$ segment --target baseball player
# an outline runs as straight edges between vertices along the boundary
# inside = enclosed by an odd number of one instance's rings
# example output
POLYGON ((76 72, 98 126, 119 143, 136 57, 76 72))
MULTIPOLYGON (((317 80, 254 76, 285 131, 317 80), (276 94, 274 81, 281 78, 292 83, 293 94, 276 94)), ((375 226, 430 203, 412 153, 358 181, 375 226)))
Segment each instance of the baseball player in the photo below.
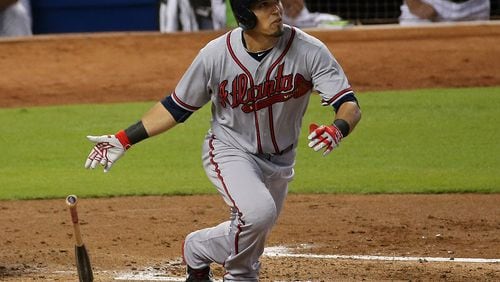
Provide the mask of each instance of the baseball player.
POLYGON ((322 98, 322 104, 332 108, 335 113, 333 123, 326 125, 311 125, 308 140, 308 146, 327 155, 353 130, 362 116, 355 95, 341 67, 323 43, 302 31, 282 23, 283 9, 280 0, 231 0, 231 5, 239 26, 207 44, 198 54, 171 94, 156 104, 135 124, 113 135, 87 136, 95 144, 85 164, 85 168, 94 168, 101 164, 106 172, 132 146, 140 141, 171 129, 207 103, 211 103, 211 128, 206 135, 203 145, 202 160, 207 176, 217 189, 230 209, 230 219, 216 226, 196 231, 187 235, 183 244, 183 258, 187 266, 187 281, 211 281, 210 263, 222 264, 226 270, 224 281, 258 281, 260 264, 258 259, 263 253, 265 242, 281 211, 288 187, 294 175, 293 170, 301 125, 312 90, 316 90, 322 98))

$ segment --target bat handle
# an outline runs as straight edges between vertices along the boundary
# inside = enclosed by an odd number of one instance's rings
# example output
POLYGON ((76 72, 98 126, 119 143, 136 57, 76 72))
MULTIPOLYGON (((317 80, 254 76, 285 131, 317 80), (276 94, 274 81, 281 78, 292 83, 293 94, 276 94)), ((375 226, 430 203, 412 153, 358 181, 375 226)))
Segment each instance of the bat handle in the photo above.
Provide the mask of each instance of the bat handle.
POLYGON ((78 214, 77 211, 76 206, 72 206, 74 207, 70 207, 70 211, 71 217, 73 224, 79 224, 78 214))
POLYGON ((80 226, 78 217, 77 208, 77 197, 74 195, 70 195, 66 197, 66 202, 69 207, 70 212, 73 224, 75 234, 76 244, 78 247, 83 246, 83 242, 80 230, 80 226))

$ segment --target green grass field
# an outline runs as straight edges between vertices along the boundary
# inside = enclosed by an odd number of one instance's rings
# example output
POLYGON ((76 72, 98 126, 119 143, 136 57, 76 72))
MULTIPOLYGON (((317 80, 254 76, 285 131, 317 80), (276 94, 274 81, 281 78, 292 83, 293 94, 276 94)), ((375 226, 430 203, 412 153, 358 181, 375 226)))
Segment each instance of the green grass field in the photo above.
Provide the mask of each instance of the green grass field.
MULTIPOLYGON (((363 113, 363 118, 356 131, 345 140, 338 149, 325 158, 307 147, 305 130, 310 122, 331 123, 332 109, 319 106, 318 96, 314 95, 305 117, 296 166, 296 176, 290 187, 291 193, 436 193, 467 192, 500 193, 500 87, 490 88, 442 89, 412 91, 368 92, 358 94, 363 113)), ((0 199, 23 199, 64 197, 69 194, 84 196, 113 196, 126 195, 215 193, 201 166, 201 144, 209 125, 209 107, 205 107, 182 124, 165 134, 144 141, 133 148, 106 175, 101 169, 93 171, 83 169, 83 165, 91 146, 84 136, 112 133, 135 122, 155 102, 139 103, 0 109, 2 161, 0 165, 0 199)))

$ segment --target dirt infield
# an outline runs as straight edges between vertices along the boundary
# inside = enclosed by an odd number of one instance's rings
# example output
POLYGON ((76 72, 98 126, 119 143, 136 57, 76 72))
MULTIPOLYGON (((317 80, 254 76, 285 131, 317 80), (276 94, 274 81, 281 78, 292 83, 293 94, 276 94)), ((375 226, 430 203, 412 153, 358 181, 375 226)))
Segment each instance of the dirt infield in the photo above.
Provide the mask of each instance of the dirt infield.
MULTIPOLYGON (((397 280, 500 281, 500 194, 487 195, 457 194, 453 195, 290 195, 278 223, 269 240, 263 261, 262 281, 322 281, 397 280)), ((43 105, 158 100, 171 90, 200 47, 217 34, 201 33, 195 38, 186 34, 166 35, 146 34, 111 34, 45 37, 22 40, 0 39, 0 107, 25 107, 43 105)), ((346 30, 313 33, 329 46, 343 66, 355 88, 359 91, 432 87, 497 86, 500 82, 500 65, 492 63, 500 57, 500 24, 458 27, 346 30)), ((218 196, 150 197, 80 199, 81 227, 92 261, 97 281, 122 280, 151 280, 174 281, 183 275, 180 257, 181 242, 188 232, 213 225, 227 218, 227 209, 218 196)), ((0 281, 50 280, 76 281, 73 248, 73 231, 64 199, 21 201, 0 201, 0 281)), ((218 266, 216 276, 220 278, 223 270, 218 266)))

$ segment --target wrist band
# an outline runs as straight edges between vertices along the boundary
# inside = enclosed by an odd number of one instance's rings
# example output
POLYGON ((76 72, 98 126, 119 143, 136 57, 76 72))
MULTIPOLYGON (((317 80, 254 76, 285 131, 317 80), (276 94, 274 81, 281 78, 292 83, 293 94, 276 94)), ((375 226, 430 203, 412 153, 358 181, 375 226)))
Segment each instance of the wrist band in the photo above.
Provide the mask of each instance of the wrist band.
POLYGON ((137 143, 144 139, 148 138, 149 136, 143 125, 142 121, 140 121, 135 124, 124 130, 121 130, 115 134, 116 137, 120 142, 125 149, 128 150, 132 145, 137 143))
POLYGON ((141 121, 140 121, 124 130, 124 132, 128 138, 130 145, 136 144, 137 143, 149 137, 149 136, 143 124, 141 119, 141 121))
POLYGON ((333 123, 341 132, 343 136, 344 137, 345 137, 349 134, 350 130, 350 126, 347 121, 346 121, 342 119, 335 119, 333 123))
POLYGON ((124 130, 121 130, 115 134, 115 136, 119 141, 125 149, 126 150, 128 150, 131 146, 130 141, 126 134, 124 130))

